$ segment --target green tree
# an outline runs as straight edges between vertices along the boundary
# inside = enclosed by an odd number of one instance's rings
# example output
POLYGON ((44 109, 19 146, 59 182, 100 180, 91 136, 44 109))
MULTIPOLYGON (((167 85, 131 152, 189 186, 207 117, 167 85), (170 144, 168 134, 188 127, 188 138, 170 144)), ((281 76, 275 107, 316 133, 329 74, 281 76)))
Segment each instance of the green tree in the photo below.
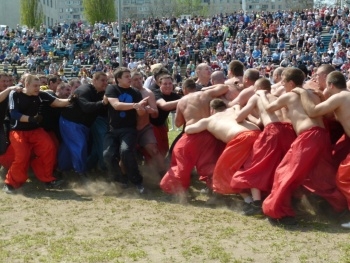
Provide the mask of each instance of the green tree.
POLYGON ((37 0, 21 0, 20 5, 21 20, 21 24, 26 25, 30 28, 39 28, 44 19, 44 16, 41 3, 37 0))
MULTIPOLYGON (((100 21, 110 22, 115 21, 116 17, 116 13, 115 2, 114 0, 83 0, 83 2, 84 14, 87 20, 90 24, 94 24, 95 22, 100 21)), ((118 0, 121 1, 123 0, 118 0)))

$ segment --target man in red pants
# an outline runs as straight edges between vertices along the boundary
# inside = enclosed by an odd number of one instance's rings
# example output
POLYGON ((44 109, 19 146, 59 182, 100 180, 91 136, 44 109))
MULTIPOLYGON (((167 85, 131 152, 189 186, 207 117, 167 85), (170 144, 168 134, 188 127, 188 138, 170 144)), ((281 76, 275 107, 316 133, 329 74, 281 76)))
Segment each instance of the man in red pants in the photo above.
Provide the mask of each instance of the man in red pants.
POLYGON ((7 193, 14 193, 16 189, 22 186, 26 181, 28 177, 27 172, 30 163, 34 172, 38 179, 46 183, 46 187, 53 188, 62 184, 63 180, 57 180, 53 175, 53 171, 56 158, 56 153, 54 144, 48 133, 38 126, 43 117, 38 114, 39 108, 43 100, 50 101, 51 107, 66 107, 69 103, 68 99, 56 99, 47 93, 40 91, 40 83, 38 78, 32 75, 28 75, 25 80, 25 87, 21 93, 12 91, 9 96, 9 106, 11 117, 11 125, 10 138, 11 144, 14 150, 15 156, 14 160, 6 176, 5 184, 3 190, 7 193), (32 152, 36 157, 30 161, 32 152))
MULTIPOLYGON (((172 154, 170 168, 164 176, 160 184, 163 191, 172 194, 180 194, 188 189, 190 181, 191 171, 195 166, 200 180, 206 182, 208 187, 212 188, 212 175, 216 162, 224 148, 224 144, 218 140, 209 132, 204 130, 195 134, 188 134, 184 133, 175 145, 172 154), (202 150, 205 144, 206 150, 202 150)), ((175 123, 177 127, 184 125, 190 125, 195 123, 203 118, 210 116, 210 109, 209 104, 212 99, 226 94, 228 100, 231 99, 233 88, 230 88, 226 85, 218 85, 201 92, 196 92, 196 84, 193 80, 189 79, 183 82, 183 91, 185 95, 178 103, 176 112, 175 123)))
MULTIPOLYGON (((289 91, 298 86, 302 86, 305 77, 303 72, 299 69, 295 68, 286 68, 282 74, 282 82, 287 92, 271 103, 268 100, 264 91, 258 91, 266 111, 271 112, 286 107, 288 112, 288 116, 292 123, 297 136, 284 158, 276 169, 273 186, 271 193, 263 202, 263 212, 269 217, 271 221, 287 225, 292 225, 297 224, 295 218, 295 213, 291 205, 292 194, 298 187, 303 186, 315 194, 325 198, 332 206, 335 211, 343 211, 346 207, 346 200, 336 187, 335 179, 336 169, 333 162, 331 154, 331 145, 328 133, 324 126, 322 118, 309 118, 305 112, 299 96, 295 93, 289 91)), ((317 95, 309 92, 311 98, 316 104, 320 101, 317 95)))
MULTIPOLYGON (((257 116, 265 127, 253 145, 253 149, 249 157, 244 164, 241 169, 234 174, 231 181, 231 187, 236 193, 240 193, 244 200, 247 204, 243 211, 245 215, 254 215, 262 213, 261 191, 269 194, 271 190, 275 171, 278 165, 283 158, 285 154, 296 137, 293 127, 286 115, 285 109, 277 110, 271 113, 266 111, 263 106, 258 95, 253 95, 249 100, 245 107, 238 113, 236 120, 239 123, 245 120, 248 116, 256 111, 260 114, 257 116), (246 191, 247 189, 251 189, 251 196, 246 191)), ((268 99, 271 102, 277 98, 270 93, 271 87, 270 81, 264 77, 255 82, 255 90, 266 90, 268 99)))
MULTIPOLYGON (((326 100, 316 105, 310 100, 307 92, 303 89, 294 89, 293 91, 301 95, 302 104, 307 114, 311 117, 320 117, 333 112, 336 118, 340 122, 343 127, 345 132, 344 139, 340 139, 337 144, 341 144, 349 140, 350 134, 350 114, 349 110, 350 102, 350 93, 347 89, 346 84, 346 80, 344 76, 341 72, 334 71, 327 76, 326 83, 325 95, 330 97, 326 100)), ((348 204, 348 208, 350 211, 350 150, 348 142, 346 142, 347 154, 343 161, 339 165, 336 177, 336 183, 341 192, 345 195, 348 204)), ((343 227, 350 228, 350 222, 342 224, 343 227)))

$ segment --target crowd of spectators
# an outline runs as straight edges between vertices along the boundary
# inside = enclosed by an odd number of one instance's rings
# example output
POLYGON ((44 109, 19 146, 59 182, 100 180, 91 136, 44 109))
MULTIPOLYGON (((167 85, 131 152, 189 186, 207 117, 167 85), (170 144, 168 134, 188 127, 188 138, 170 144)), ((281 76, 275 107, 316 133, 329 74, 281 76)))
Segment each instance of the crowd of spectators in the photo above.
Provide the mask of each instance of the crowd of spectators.
MULTIPOLYGON (((146 76, 150 75, 150 66, 160 62, 170 71, 177 82, 194 75, 196 65, 206 61, 213 70, 221 70, 226 73, 229 62, 236 59, 244 63, 247 68, 257 68, 263 76, 268 76, 275 66, 303 66, 310 77, 319 64, 330 63, 347 75, 350 68, 350 40, 349 36, 350 24, 349 8, 331 7, 313 8, 299 11, 255 12, 243 13, 242 11, 229 14, 220 14, 205 18, 196 16, 184 19, 174 17, 150 18, 136 21, 128 19, 122 24, 123 45, 122 56, 124 65, 131 69, 136 68, 146 76), (323 31, 331 34, 328 46, 322 36, 323 31)), ((18 65, 24 67, 28 71, 44 74, 53 74, 71 76, 89 76, 97 71, 109 72, 119 66, 118 29, 118 22, 107 23, 97 22, 93 25, 87 25, 81 22, 63 23, 49 27, 42 25, 39 30, 31 29, 19 25, 13 29, 5 28, 0 31, 1 50, 0 61, 5 72, 12 72, 16 77, 18 65)))

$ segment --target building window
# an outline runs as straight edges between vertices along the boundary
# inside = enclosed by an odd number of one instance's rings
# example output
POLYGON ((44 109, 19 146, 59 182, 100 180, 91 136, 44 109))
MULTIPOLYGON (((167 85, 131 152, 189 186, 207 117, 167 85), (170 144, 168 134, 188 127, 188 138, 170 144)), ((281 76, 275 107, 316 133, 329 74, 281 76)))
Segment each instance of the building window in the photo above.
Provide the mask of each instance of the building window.
POLYGON ((50 3, 51 9, 53 6, 53 1, 51 0, 50 3))
POLYGON ((273 3, 271 6, 271 9, 275 9, 275 5, 273 3))
POLYGON ((61 14, 63 12, 63 8, 60 8, 59 11, 61 14))
POLYGON ((248 5, 248 9, 252 9, 253 8, 252 5, 248 5))
POLYGON ((137 0, 136 3, 137 4, 141 4, 139 5, 144 4, 144 0, 137 0))
POLYGON ((75 19, 79 20, 80 19, 80 15, 73 15, 73 19, 75 19))
POLYGON ((268 9, 268 5, 262 5, 262 9, 268 9))

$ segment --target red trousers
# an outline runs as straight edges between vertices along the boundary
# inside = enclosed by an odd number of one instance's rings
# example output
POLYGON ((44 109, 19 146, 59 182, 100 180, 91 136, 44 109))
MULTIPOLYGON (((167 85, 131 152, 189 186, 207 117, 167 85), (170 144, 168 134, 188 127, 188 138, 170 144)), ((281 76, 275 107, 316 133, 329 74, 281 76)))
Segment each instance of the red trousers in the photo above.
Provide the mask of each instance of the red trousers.
POLYGON ((188 189, 190 185, 191 173, 192 169, 196 166, 197 172, 200 177, 199 179, 210 184, 211 188, 211 179, 215 165, 225 145, 222 141, 217 140, 212 134, 207 131, 204 131, 196 134, 183 134, 174 147, 170 167, 160 183, 162 190, 168 193, 174 194, 188 189))
POLYGON ((255 142, 252 150, 248 158, 241 168, 233 176, 231 182, 231 187, 235 193, 239 193, 245 189, 257 188, 258 189, 265 192, 270 193, 272 187, 275 170, 292 144, 296 137, 292 124, 288 123, 275 122, 266 125, 263 131, 255 142))
POLYGON ((230 186, 231 181, 232 177, 241 167, 248 157, 252 149, 254 143, 260 134, 260 130, 258 131, 248 131, 240 133, 227 144, 222 154, 219 158, 214 170, 213 177, 213 190, 218 193, 223 194, 230 194, 234 193, 230 186))
POLYGON ((168 131, 168 127, 165 125, 161 125, 163 126, 153 126, 154 135, 155 135, 157 142, 159 152, 161 153, 164 158, 167 154, 169 150, 168 131))
POLYGON ((334 146, 333 151, 333 157, 336 163, 337 168, 340 164, 347 156, 350 151, 350 137, 344 134, 343 135, 337 142, 334 146))
POLYGON ((7 149, 5 153, 1 155, 0 156, 0 165, 1 165, 6 169, 8 170, 9 169, 11 165, 14 160, 14 150, 12 145, 10 144, 7 149))
POLYGON ((56 159, 56 153, 54 144, 48 133, 41 128, 29 131, 10 131, 10 138, 11 144, 14 150, 14 160, 6 176, 5 183, 17 188, 24 184, 28 178, 27 171, 30 163, 34 172, 38 179, 44 182, 49 182, 56 179, 53 175, 53 170, 56 159), (31 161, 31 154, 33 153, 35 157, 31 161))
POLYGON ((271 193, 263 202, 263 212, 268 216, 277 219, 288 216, 296 216, 291 205, 291 198, 293 193, 298 187, 302 185, 312 192, 326 199, 333 207, 337 211, 343 211, 346 207, 346 202, 345 198, 336 187, 335 179, 336 169, 331 154, 331 145, 328 132, 324 129, 319 127, 314 127, 305 131, 298 136, 285 156, 277 168, 275 174, 274 181, 271 193))

